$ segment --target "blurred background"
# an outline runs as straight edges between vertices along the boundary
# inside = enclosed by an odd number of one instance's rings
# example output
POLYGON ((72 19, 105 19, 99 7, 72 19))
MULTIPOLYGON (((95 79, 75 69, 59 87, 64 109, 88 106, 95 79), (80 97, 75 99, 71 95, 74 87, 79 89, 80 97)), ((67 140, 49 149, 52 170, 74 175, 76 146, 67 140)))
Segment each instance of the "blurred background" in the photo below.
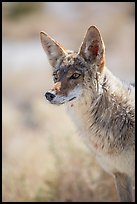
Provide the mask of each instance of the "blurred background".
POLYGON ((68 49, 78 50, 87 29, 91 25, 96 25, 100 30, 105 43, 106 51, 106 64, 113 73, 123 80, 131 82, 135 82, 135 7, 134 2, 108 2, 85 2, 44 2, 25 2, 22 3, 18 2, 3 2, 2 5, 2 98, 3 154, 3 165, 2 169, 3 183, 3 202, 22 201, 70 201, 74 202, 79 201, 96 201, 100 202, 109 201, 116 201, 117 197, 114 184, 113 179, 100 168, 79 136, 75 127, 68 116, 63 105, 58 107, 50 105, 45 99, 44 94, 52 86, 51 69, 41 45, 39 35, 42 30, 46 32, 61 43, 68 49))

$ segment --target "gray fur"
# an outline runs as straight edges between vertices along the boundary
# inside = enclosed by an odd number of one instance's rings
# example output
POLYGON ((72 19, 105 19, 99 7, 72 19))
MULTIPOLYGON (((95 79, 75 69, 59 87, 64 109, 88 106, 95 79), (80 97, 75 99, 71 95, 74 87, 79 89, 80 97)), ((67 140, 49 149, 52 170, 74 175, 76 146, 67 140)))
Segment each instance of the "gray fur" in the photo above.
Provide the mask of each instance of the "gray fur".
MULTIPOLYGON (((119 175, 115 177, 117 185, 117 189, 121 203, 122 202, 132 201, 131 191, 131 186, 128 181, 130 177, 134 177, 135 169, 135 119, 134 96, 134 88, 129 85, 125 85, 106 68, 104 74, 101 80, 103 83, 96 79, 92 80, 93 76, 90 78, 91 80, 86 80, 83 93, 80 98, 76 101, 72 102, 77 113, 82 106, 80 117, 84 117, 79 127, 80 132, 83 132, 83 136, 91 150, 94 152, 100 165, 109 173, 113 175, 119 175), (122 179, 125 185, 121 185, 122 179), (99 147, 95 148, 93 143, 99 147), (100 90, 98 91, 97 87, 100 87, 100 90), (81 128, 80 126, 84 126, 81 128)), ((78 119, 76 116, 76 120, 78 119)))

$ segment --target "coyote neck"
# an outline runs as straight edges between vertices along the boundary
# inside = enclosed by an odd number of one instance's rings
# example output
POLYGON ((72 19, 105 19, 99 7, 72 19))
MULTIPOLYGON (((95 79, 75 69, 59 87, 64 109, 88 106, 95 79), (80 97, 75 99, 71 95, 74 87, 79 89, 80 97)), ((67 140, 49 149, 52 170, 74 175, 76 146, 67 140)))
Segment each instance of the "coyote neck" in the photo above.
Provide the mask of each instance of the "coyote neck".
POLYGON ((73 115, 73 117, 79 128, 83 133, 87 135, 88 141, 91 145, 93 147, 104 152, 111 153, 115 152, 115 154, 121 152, 126 146, 127 142, 133 143, 134 131, 134 108, 130 105, 133 104, 133 97, 132 88, 123 87, 122 82, 111 74, 111 72, 106 69, 105 74, 105 79, 104 83, 101 88, 102 89, 100 93, 95 92, 95 88, 91 87, 88 83, 83 94, 80 99, 76 100, 73 104, 73 101, 70 105, 73 115), (92 95, 94 92, 94 98, 92 95), (128 93, 128 97, 124 97, 127 95, 128 93))

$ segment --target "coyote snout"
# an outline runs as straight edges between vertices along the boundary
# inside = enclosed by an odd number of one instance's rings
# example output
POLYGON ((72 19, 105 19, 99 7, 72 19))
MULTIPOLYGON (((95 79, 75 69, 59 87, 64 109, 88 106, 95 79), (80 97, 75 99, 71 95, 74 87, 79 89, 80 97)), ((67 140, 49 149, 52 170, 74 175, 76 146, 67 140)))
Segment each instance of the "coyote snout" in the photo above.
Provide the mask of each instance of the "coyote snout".
POLYGON ((54 85, 52 89, 45 94, 46 98, 50 103, 58 105, 66 103, 72 116, 72 118, 78 127, 79 131, 83 134, 88 145, 93 152, 101 166, 114 177, 118 194, 121 202, 128 202, 132 201, 132 185, 131 178, 134 177, 135 171, 135 96, 134 87, 129 84, 124 83, 112 74, 105 65, 105 47, 100 32, 95 26, 91 26, 88 30, 78 52, 75 52, 64 49, 61 45, 44 32, 40 32, 42 45, 47 55, 53 71, 53 75, 54 85))
POLYGON ((48 101, 53 104, 59 105, 62 104, 69 102, 77 98, 78 98, 78 95, 79 97, 81 91, 79 86, 77 85, 74 89, 69 92, 68 93, 67 95, 59 94, 55 91, 54 90, 46 92, 45 96, 48 101))

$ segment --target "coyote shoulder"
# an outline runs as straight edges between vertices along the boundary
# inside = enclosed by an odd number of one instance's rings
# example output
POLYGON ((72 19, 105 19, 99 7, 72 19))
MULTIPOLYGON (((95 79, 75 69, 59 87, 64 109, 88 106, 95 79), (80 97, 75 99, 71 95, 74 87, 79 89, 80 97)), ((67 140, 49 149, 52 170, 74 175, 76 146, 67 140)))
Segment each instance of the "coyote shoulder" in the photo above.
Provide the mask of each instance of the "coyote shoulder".
POLYGON ((127 202, 132 201, 132 178, 134 178, 135 168, 135 91, 133 86, 127 83, 123 83, 120 79, 113 75, 109 69, 107 69, 105 61, 105 47, 100 32, 95 26, 91 26, 87 31, 83 41, 78 52, 69 51, 64 48, 47 34, 42 31, 40 34, 42 45, 47 55, 52 68, 53 74, 54 86, 45 95, 48 101, 52 104, 60 105, 65 103, 67 105, 69 112, 77 126, 80 133, 102 167, 104 169, 114 177, 116 186, 120 201, 123 202, 127 202))

